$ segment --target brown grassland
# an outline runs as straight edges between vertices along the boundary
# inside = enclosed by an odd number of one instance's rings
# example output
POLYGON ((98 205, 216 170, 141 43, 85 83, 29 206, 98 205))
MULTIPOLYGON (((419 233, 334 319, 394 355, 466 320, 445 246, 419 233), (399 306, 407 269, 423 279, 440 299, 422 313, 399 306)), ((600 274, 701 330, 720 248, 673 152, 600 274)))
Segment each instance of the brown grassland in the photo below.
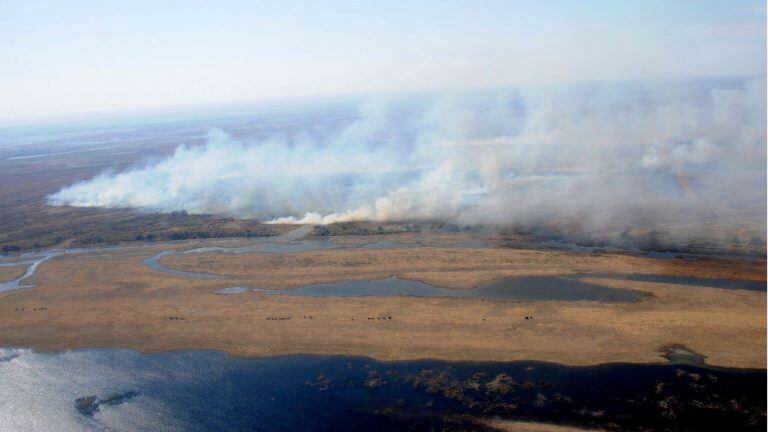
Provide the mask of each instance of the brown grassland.
POLYGON ((10 266, 6 267, 4 266, 0 266, 0 282, 4 282, 12 280, 17 278, 22 275, 25 271, 25 266, 10 266))
POLYGON ((162 263, 176 268, 230 276, 221 280, 201 280, 161 273, 143 265, 142 260, 169 246, 157 244, 58 256, 42 264, 36 275, 26 281, 38 287, 0 293, 0 346, 29 346, 44 350, 84 347, 129 347, 150 352, 164 350, 210 348, 244 356, 264 356, 300 353, 361 355, 390 360, 433 358, 452 360, 539 360, 579 365, 613 362, 663 362, 660 350, 666 345, 682 345, 707 357, 709 365, 764 369, 766 360, 766 293, 602 278, 592 281, 620 289, 646 290, 654 296, 634 303, 604 303, 588 301, 491 301, 479 299, 392 297, 306 297, 249 292, 222 296, 213 291, 232 286, 287 288, 304 284, 396 276, 458 289, 473 287, 504 276, 584 273, 647 273, 765 281, 765 261, 697 259, 693 260, 660 260, 623 254, 588 254, 505 248, 477 249, 430 247, 372 250, 348 249, 293 253, 195 254, 167 256, 162 263))

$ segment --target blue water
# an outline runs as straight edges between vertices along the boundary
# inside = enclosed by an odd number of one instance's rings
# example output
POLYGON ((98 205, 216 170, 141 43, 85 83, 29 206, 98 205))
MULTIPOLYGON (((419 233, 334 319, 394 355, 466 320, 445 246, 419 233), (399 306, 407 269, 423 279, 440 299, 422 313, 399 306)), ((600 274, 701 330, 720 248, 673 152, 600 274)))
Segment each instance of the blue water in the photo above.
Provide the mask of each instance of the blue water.
MULTIPOLYGON (((590 367, 571 367, 537 362, 485 363, 430 361, 382 362, 360 357, 322 356, 294 356, 253 359, 236 358, 214 351, 181 351, 147 355, 125 349, 89 349, 43 354, 24 349, 0 349, 0 431, 27 431, 140 430, 153 431, 275 431, 442 430, 456 413, 480 417, 495 416, 597 427, 612 425, 621 429, 710 430, 765 430, 765 371, 706 369, 689 365, 609 365, 590 367)), ((482 430, 479 424, 464 425, 464 430, 482 430)))

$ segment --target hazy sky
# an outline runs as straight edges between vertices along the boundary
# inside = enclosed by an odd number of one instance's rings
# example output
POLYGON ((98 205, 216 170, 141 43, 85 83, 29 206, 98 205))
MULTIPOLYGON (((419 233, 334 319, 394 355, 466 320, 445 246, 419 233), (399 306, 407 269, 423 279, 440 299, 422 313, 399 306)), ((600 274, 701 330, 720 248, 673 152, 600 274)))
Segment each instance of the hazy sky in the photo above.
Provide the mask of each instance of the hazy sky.
POLYGON ((765 2, 732 0, 590 1, 445 1, 191 1, 38 1, 0 0, 0 123, 119 110, 324 95, 419 89, 447 89, 538 82, 560 82, 611 79, 766 74, 765 2))

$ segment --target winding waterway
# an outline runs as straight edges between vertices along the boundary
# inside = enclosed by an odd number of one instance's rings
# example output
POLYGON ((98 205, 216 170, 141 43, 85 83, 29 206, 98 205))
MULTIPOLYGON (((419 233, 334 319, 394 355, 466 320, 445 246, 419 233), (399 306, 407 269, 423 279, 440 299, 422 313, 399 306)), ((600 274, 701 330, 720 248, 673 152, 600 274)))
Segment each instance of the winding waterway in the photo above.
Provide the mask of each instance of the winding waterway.
POLYGON ((20 276, 12 280, 4 282, 0 282, 0 292, 17 289, 34 287, 36 285, 22 285, 23 281, 34 275, 39 265, 59 254, 56 252, 48 252, 38 258, 26 261, 7 263, 0 263, 0 266, 8 267, 9 266, 19 266, 26 265, 27 267, 26 271, 20 276))

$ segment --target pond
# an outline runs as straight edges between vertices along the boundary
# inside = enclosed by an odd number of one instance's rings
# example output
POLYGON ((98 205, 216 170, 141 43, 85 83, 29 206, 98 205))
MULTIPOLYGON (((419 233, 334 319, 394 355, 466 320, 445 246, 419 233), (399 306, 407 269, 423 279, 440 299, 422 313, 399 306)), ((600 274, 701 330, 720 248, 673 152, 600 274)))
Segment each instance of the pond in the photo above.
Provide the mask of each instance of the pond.
POLYGON ((273 295, 326 296, 348 297, 365 296, 399 296, 474 298, 498 300, 541 301, 547 300, 570 301, 632 302, 648 297, 652 294, 643 291, 619 289, 584 282, 572 277, 550 276, 522 276, 503 279, 489 283, 478 288, 463 290, 442 288, 416 281, 393 277, 377 280, 361 280, 303 286, 298 288, 274 290, 257 288, 253 290, 273 295))

